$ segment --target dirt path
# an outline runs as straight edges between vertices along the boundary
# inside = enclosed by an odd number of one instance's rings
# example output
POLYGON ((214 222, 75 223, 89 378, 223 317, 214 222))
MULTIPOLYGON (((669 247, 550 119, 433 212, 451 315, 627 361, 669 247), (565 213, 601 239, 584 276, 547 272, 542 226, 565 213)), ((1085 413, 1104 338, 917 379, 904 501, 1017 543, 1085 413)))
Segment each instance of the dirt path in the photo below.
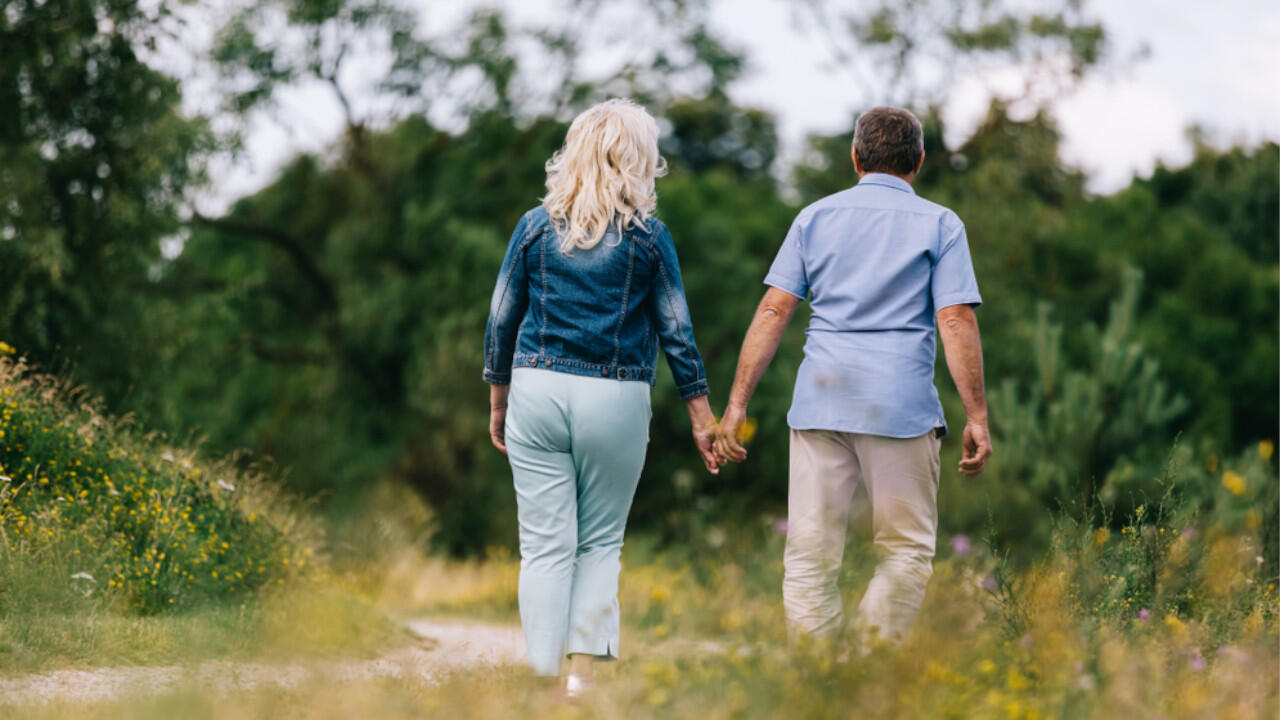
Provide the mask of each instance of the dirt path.
POLYGON ((221 691, 242 690, 273 686, 290 687, 317 680, 349 681, 383 677, 418 678, 425 683, 431 683, 443 673, 477 665, 517 663, 524 659, 524 642, 518 626, 420 619, 406 623, 414 633, 433 642, 433 646, 400 649, 371 660, 321 662, 305 664, 274 664, 213 661, 187 666, 137 667, 114 667, 85 670, 65 670, 0 679, 0 705, 30 705, 56 700, 62 702, 96 702, 138 694, 153 694, 195 685, 221 691))

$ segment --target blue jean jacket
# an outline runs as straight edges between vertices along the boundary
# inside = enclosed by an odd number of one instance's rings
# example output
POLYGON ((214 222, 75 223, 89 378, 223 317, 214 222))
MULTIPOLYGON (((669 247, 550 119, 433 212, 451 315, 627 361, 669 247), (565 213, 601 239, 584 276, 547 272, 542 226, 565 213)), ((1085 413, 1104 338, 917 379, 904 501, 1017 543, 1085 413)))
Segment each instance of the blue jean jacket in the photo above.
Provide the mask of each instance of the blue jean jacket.
POLYGON ((527 212, 515 228, 494 289, 485 337, 485 382, 498 385, 509 384, 513 367, 538 367, 571 374, 654 383, 658 346, 663 349, 683 400, 708 393, 705 369, 696 345, 674 245, 667 227, 655 218, 624 232, 611 231, 593 249, 561 253, 558 236, 543 206, 527 212))

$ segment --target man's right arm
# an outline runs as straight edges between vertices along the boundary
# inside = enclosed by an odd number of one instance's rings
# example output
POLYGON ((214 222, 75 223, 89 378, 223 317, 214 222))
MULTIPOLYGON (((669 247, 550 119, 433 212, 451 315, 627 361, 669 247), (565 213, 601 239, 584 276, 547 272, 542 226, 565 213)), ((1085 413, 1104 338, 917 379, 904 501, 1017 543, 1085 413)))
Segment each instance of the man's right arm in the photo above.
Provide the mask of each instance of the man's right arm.
POLYGON ((745 420, 747 407, 759 381, 775 354, 783 334, 801 299, 795 295, 771 286, 760 303, 744 340, 728 404, 717 435, 716 449, 721 458, 740 462, 746 458, 746 451, 739 440, 738 431, 745 420))
POLYGON ((963 451, 958 470, 964 475, 976 475, 981 472, 992 452, 988 426, 980 335, 976 315, 971 305, 959 304, 945 307, 938 311, 936 318, 948 369, 962 400, 966 414, 966 424, 962 439, 963 451))

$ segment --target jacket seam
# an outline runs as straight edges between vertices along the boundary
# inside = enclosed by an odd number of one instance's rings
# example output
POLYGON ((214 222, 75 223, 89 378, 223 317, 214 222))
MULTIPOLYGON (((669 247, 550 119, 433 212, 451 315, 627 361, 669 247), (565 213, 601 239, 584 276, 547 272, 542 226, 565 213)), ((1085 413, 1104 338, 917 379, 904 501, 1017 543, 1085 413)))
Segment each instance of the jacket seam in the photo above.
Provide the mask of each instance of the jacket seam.
POLYGON ((616 366, 620 357, 620 339, 622 328, 625 323, 634 268, 635 250, 634 240, 629 246, 628 268, 624 284, 624 289, 618 323, 615 329, 614 338, 615 351, 611 363, 616 366))
POLYGON ((546 306, 547 292, 547 271, 546 248, 546 238, 544 233, 539 237, 540 247, 540 255, 541 291, 539 300, 541 317, 541 321, 539 331, 539 356, 545 352, 545 335, 547 320, 546 306))

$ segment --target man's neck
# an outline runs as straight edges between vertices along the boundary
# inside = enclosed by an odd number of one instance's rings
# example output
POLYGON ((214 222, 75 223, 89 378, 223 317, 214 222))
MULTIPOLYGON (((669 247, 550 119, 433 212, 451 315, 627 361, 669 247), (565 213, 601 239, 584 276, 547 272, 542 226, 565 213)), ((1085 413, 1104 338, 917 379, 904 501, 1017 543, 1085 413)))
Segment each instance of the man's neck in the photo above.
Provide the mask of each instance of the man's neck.
POLYGON ((887 175, 898 178, 910 184, 912 184, 917 173, 911 173, 907 175, 901 175, 896 173, 880 171, 874 172, 858 172, 859 181, 867 175, 874 174, 887 175))

